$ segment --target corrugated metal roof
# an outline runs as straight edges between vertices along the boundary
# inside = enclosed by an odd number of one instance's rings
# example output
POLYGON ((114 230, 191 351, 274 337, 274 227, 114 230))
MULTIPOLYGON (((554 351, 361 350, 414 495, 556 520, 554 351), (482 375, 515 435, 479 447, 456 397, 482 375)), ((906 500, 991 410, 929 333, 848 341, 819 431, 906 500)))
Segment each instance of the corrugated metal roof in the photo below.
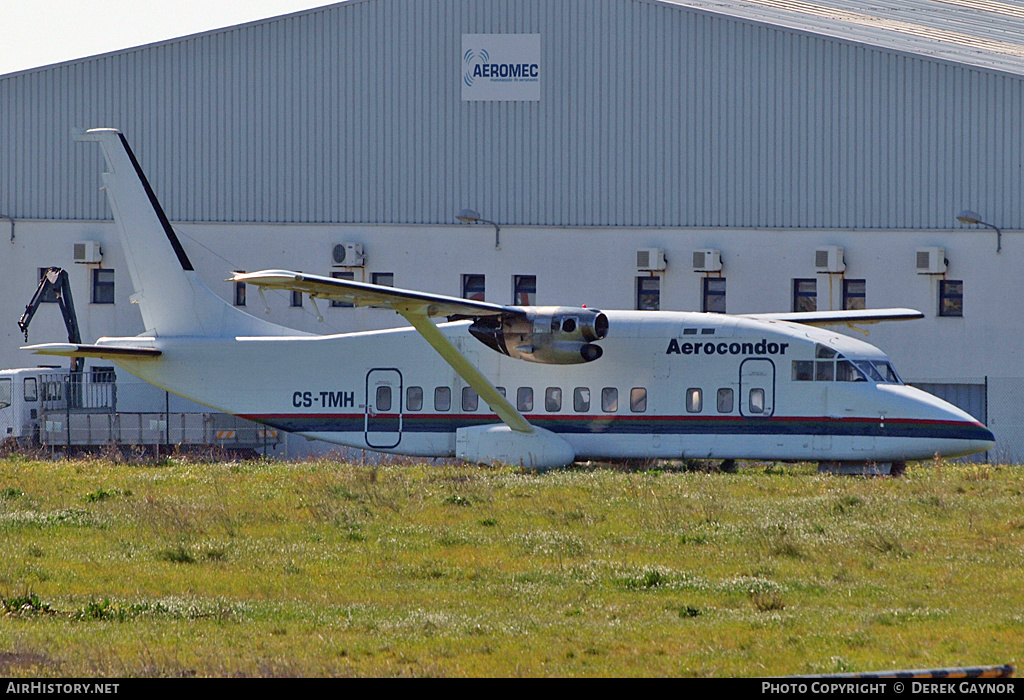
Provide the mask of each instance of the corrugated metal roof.
POLYGON ((811 2, 802 0, 655 0, 662 2, 861 43, 982 68, 1024 75, 1024 3, 998 2, 990 0, 826 0, 811 2))
MULTIPOLYGON (((890 4, 878 28, 848 18, 873 16, 868 3, 845 2, 840 7, 775 0, 358 0, 0 78, 0 213, 18 218, 91 219, 110 216, 99 186, 100 155, 70 140, 70 127, 117 126, 126 132, 172 219, 198 221, 452 223, 455 211, 469 206, 504 224, 567 226, 696 226, 828 228, 947 228, 955 211, 975 209, 1006 228, 1024 228, 1024 71, 1018 56, 891 30, 895 23, 915 24, 909 0, 890 4), (460 100, 462 34, 541 33, 545 75, 540 102, 469 102, 460 100), (941 49, 975 61, 936 58, 941 49)), ((1000 12, 915 0, 937 17, 935 6, 977 17, 1005 17, 1017 27, 1019 5, 998 4, 1000 12)), ((986 38, 1012 45, 1014 37, 988 19, 986 38)), ((966 19, 947 28, 951 34, 971 34, 966 19)))

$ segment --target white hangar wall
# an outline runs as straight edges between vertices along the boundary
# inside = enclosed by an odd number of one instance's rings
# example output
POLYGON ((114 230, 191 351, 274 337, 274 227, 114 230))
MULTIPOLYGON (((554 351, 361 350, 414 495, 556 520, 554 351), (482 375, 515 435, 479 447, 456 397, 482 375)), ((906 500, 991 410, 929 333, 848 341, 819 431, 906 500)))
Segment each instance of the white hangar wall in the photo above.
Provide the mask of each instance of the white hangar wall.
POLYGON ((121 127, 146 163, 174 221, 447 223, 461 207, 473 207, 492 219, 519 225, 590 226, 691 226, 841 228, 948 228, 956 211, 969 206, 1009 229, 1024 227, 1021 203, 1024 103, 1019 76, 668 3, 619 0, 361 0, 0 78, 0 212, 15 218, 103 219, 110 214, 98 192, 98 155, 69 141, 71 127, 121 127), (465 102, 461 96, 464 34, 540 34, 540 101, 465 102))

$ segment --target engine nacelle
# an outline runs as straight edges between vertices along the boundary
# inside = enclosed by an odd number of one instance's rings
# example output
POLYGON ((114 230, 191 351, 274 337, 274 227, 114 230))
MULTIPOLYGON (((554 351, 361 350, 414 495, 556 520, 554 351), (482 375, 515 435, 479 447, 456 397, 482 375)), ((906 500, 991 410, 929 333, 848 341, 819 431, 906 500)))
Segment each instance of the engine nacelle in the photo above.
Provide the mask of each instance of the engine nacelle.
POLYGON ((546 364, 576 364, 593 361, 601 357, 603 350, 594 342, 605 338, 608 332, 608 318, 600 311, 584 308, 562 307, 526 307, 526 316, 514 319, 480 318, 469 327, 470 333, 487 346, 510 357, 546 364))

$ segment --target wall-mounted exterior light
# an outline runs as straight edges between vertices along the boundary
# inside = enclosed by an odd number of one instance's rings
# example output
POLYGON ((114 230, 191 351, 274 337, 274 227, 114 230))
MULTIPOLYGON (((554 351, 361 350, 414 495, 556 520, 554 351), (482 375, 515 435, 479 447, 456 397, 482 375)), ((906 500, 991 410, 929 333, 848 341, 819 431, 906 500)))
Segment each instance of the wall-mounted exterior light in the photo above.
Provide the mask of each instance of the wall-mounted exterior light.
POLYGON ((969 210, 963 210, 955 218, 962 223, 970 225, 979 225, 994 229, 997 234, 997 254, 1001 252, 1001 232, 999 228, 992 224, 986 222, 982 220, 980 215, 973 211, 969 210))
POLYGON ((493 221, 482 219, 477 211, 470 209, 463 209, 456 214, 456 219, 463 223, 483 223, 495 226, 495 248, 500 250, 500 240, 499 236, 500 232, 499 225, 493 221))

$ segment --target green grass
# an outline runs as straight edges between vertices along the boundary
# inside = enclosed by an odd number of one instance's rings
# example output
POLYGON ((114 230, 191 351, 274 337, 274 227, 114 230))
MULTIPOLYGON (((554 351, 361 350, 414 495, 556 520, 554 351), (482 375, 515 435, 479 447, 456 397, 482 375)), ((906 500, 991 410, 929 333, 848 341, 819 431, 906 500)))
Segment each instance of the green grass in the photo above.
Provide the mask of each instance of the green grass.
POLYGON ((858 478, 818 475, 810 465, 746 465, 733 474, 667 470, 577 469, 536 474, 514 469, 408 463, 374 467, 332 462, 122 463, 101 460, 47 462, 11 457, 0 460, 0 676, 770 676, 1015 663, 1024 656, 1024 511, 1024 467, 927 463, 911 466, 903 478, 858 478))

